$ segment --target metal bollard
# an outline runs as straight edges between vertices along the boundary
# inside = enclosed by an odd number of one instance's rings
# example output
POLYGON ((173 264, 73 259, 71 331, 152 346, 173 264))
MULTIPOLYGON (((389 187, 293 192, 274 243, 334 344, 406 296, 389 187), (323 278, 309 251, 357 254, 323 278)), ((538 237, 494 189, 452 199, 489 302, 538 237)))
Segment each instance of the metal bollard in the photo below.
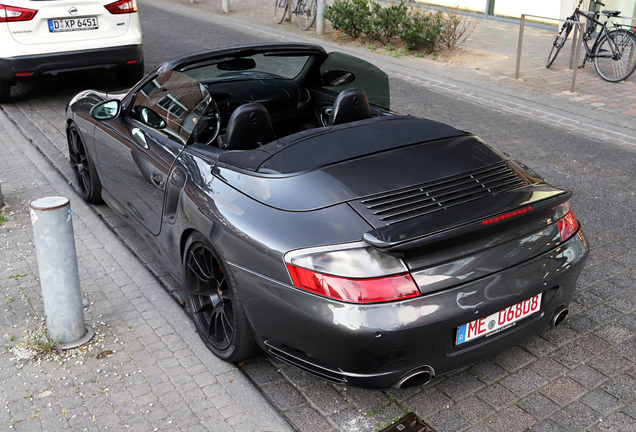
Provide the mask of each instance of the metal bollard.
POLYGON ((317 5, 316 34, 319 36, 323 36, 325 33, 325 20, 324 16, 325 6, 325 0, 317 0, 317 5))
POLYGON ((95 333, 90 325, 84 323, 83 304, 80 286, 72 222, 72 217, 69 198, 55 196, 33 200, 30 205, 33 230, 47 327, 49 336, 57 342, 63 350, 77 347, 91 340, 95 333))

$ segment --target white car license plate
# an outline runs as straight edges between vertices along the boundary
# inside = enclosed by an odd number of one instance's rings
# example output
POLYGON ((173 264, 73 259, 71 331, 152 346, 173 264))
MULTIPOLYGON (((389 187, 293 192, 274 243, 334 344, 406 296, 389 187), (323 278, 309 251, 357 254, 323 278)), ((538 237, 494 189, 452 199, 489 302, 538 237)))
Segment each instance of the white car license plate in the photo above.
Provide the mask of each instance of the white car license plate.
POLYGON ((488 316, 460 326, 457 331, 456 345, 458 345, 502 330, 510 326, 517 321, 522 319, 539 311, 541 306, 541 301, 542 293, 531 298, 488 316))
POLYGON ((59 19, 48 20, 49 30, 51 32, 61 32, 74 31, 91 30, 98 29, 98 22, 97 17, 83 17, 85 18, 59 19))

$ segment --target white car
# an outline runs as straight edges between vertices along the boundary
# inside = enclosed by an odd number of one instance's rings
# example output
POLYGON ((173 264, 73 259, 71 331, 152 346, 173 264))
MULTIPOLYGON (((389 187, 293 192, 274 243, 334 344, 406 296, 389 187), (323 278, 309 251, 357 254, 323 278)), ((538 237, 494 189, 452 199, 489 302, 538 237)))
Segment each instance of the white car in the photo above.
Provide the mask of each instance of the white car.
POLYGON ((144 70, 142 36, 136 0, 0 0, 0 103, 9 100, 11 85, 19 80, 45 76, 54 76, 61 73, 94 70, 109 70, 115 72, 119 82, 124 85, 132 85, 143 77, 144 70))

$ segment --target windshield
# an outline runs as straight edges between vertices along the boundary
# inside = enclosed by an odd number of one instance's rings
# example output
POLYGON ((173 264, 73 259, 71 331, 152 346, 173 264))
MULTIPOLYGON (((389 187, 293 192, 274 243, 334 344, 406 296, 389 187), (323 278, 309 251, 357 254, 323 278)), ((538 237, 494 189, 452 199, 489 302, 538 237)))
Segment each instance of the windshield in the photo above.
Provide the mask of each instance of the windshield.
POLYGON ((275 55, 274 54, 257 54, 249 57, 216 59, 212 62, 205 65, 184 70, 183 73, 205 84, 216 82, 229 81, 266 79, 270 78, 287 79, 293 79, 298 76, 306 64, 310 56, 306 55, 275 55))

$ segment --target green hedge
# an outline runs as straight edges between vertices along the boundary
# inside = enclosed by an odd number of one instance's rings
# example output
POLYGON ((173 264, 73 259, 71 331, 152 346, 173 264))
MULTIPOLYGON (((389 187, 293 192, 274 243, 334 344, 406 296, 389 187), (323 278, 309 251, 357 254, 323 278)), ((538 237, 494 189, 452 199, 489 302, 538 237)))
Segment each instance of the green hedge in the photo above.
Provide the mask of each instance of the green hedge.
POLYGON ((364 35, 372 39, 388 44, 394 36, 399 36, 405 51, 412 50, 422 50, 428 53, 432 52, 438 45, 453 49, 464 41, 473 30, 476 23, 468 23, 472 26, 469 32, 464 30, 460 37, 454 38, 453 32, 457 32, 458 22, 464 19, 454 10, 428 12, 419 8, 409 8, 407 0, 403 0, 384 7, 379 3, 372 0, 335 0, 333 5, 325 7, 325 18, 331 22, 333 27, 354 38, 364 35), (449 38, 454 43, 448 43, 449 38))

